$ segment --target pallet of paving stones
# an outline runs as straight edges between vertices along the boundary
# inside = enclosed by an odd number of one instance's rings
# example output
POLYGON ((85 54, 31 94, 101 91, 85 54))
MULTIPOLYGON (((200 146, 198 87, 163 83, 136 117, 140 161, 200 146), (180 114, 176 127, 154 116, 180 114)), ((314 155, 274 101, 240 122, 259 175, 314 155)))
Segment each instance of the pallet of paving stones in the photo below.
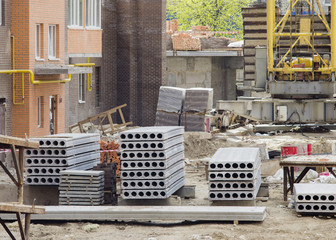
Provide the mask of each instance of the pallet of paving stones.
POLYGON ((25 184, 30 185, 59 185, 60 181, 59 176, 61 170, 90 170, 100 162, 99 142, 100 136, 99 134, 58 134, 34 139, 40 142, 40 149, 25 149, 25 159, 26 173, 25 184))
POLYGON ((59 205, 99 205, 103 204, 104 200, 104 171, 89 171, 69 170, 61 171, 60 176, 61 174, 60 180, 61 178, 59 189, 59 205))
POLYGON ((166 199, 185 184, 184 159, 184 140, 183 135, 184 131, 182 127, 148 127, 130 130, 123 132, 120 136, 121 141, 120 145, 122 150, 121 155, 121 174, 122 198, 127 199, 166 199))
POLYGON ((209 200, 219 200, 224 201, 233 200, 237 200, 241 201, 246 200, 255 200, 261 184, 261 161, 259 148, 220 148, 215 154, 209 162, 209 200))
POLYGON ((334 215, 336 212, 336 184, 318 184, 300 183, 298 184, 294 184, 294 191, 295 209, 297 213, 304 214, 330 214, 334 215))

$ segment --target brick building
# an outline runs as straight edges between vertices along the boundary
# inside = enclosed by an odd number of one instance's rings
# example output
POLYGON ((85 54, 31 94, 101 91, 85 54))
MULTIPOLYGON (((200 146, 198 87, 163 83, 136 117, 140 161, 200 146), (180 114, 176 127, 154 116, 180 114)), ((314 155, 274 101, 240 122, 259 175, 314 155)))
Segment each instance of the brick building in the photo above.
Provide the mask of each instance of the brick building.
POLYGON ((143 0, 55 0, 51 1, 29 0, 0 0, 1 11, 0 38, 0 71, 24 69, 24 80, 22 84, 22 73, 0 74, 0 133, 22 137, 32 137, 55 133, 67 132, 69 126, 88 117, 127 102, 128 106, 125 110, 125 118, 139 125, 154 125, 159 88, 165 81, 165 1, 143 0))
POLYGON ((100 76, 102 40, 101 17, 101 0, 55 0, 51 1, 29 0, 0 0, 1 11, 0 38, 0 70, 15 70, 20 69, 25 70, 24 74, 11 72, 11 76, 0 74, 0 133, 22 137, 26 134, 28 137, 65 132, 68 125, 84 115, 86 117, 91 113, 97 113, 99 109, 92 111, 87 109, 96 109, 96 103, 91 99, 95 99, 97 91, 90 81, 92 72, 92 82, 95 82, 95 76, 100 76), (69 64, 88 63, 98 63, 93 68, 86 65, 69 66, 69 64), (5 125, 1 119, 4 106, 6 106, 5 125), (86 104, 86 98, 90 100, 90 104, 86 104))
POLYGON ((104 104, 105 108, 123 104, 127 102, 128 106, 125 110, 125 117, 137 125, 142 126, 154 125, 159 89, 165 82, 166 60, 165 56, 166 52, 165 45, 165 28, 166 0, 105 0, 103 6, 103 63, 103 78, 107 80, 104 86, 104 104))

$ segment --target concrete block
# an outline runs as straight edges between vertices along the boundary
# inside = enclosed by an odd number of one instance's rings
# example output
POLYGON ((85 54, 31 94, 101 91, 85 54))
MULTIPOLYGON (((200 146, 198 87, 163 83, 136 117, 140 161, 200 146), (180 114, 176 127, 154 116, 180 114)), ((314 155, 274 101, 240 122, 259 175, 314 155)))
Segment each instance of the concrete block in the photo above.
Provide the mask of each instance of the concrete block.
POLYGON ((296 212, 303 213, 326 213, 335 214, 336 212, 336 204, 324 203, 303 203, 299 202, 301 203, 297 203, 295 207, 296 212))
POLYGON ((160 170, 168 168, 177 162, 183 159, 184 157, 184 152, 181 152, 176 154, 165 160, 141 160, 137 161, 129 160, 122 160, 121 166, 121 170, 160 170))
POLYGON ((26 157, 33 157, 37 156, 42 157, 48 156, 49 157, 68 157, 72 156, 76 154, 80 154, 99 150, 101 148, 100 147, 99 143, 88 143, 90 144, 81 145, 70 148, 61 149, 57 148, 39 149, 33 149, 35 150, 30 149, 26 149, 25 152, 26 157))
POLYGON ((294 193, 295 201, 298 203, 332 203, 330 202, 336 203, 336 184, 307 184, 302 183, 298 184, 294 184, 294 193))
POLYGON ((121 160, 153 160, 168 159, 172 156, 182 151, 184 151, 184 145, 182 144, 178 144, 173 146, 168 149, 159 151, 122 151, 121 156, 121 160))
POLYGON ((126 171, 122 171, 121 174, 121 178, 122 180, 126 179, 130 179, 134 180, 135 179, 139 180, 148 179, 165 179, 169 177, 171 175, 179 170, 184 168, 185 166, 185 164, 183 160, 181 161, 176 163, 172 166, 169 168, 165 170, 152 170, 126 171))
POLYGON ((254 170, 259 167, 260 159, 260 152, 259 148, 219 148, 209 162, 209 170, 236 170, 254 170))
POLYGON ((152 150, 152 151, 156 150, 160 150, 167 149, 177 144, 180 144, 184 142, 184 137, 183 135, 180 135, 173 137, 163 141, 144 141, 138 142, 140 141, 134 142, 124 142, 120 144, 120 150, 125 151, 132 151, 136 150, 138 151, 142 150, 145 151, 152 150))
POLYGON ((122 143, 128 141, 146 141, 150 140, 151 141, 158 140, 162 141, 178 135, 180 135, 184 133, 184 128, 182 127, 164 126, 166 127, 144 127, 130 130, 122 132, 120 135, 120 139, 122 143))
POLYGON ((80 145, 95 142, 99 142, 100 140, 100 135, 94 133, 90 134, 72 133, 66 133, 62 134, 59 134, 51 135, 40 138, 31 138, 31 140, 39 141, 40 145, 39 148, 64 148, 73 147, 77 145, 80 145))
POLYGON ((195 190, 196 186, 194 185, 186 185, 184 186, 175 192, 173 195, 176 195, 182 198, 195 198, 196 192, 195 190))
POLYGON ((260 178, 253 181, 248 182, 242 181, 244 182, 227 182, 219 181, 221 182, 214 181, 210 182, 209 185, 209 189, 210 191, 215 190, 233 190, 237 191, 242 190, 250 190, 255 189, 256 186, 260 179, 260 178))
POLYGON ((163 189, 167 188, 172 185, 172 184, 185 177, 185 173, 184 169, 181 169, 169 176, 168 178, 160 180, 123 180, 121 184, 121 188, 124 189, 163 189))
POLYGON ((185 184, 185 180, 186 179, 182 178, 181 179, 174 183, 174 184, 163 190, 147 190, 149 189, 143 190, 127 190, 123 189, 122 191, 122 195, 121 195, 123 199, 164 199, 168 198, 185 184))
POLYGON ((229 171, 213 172, 209 172, 209 180, 212 181, 235 181, 239 180, 246 181, 250 181, 261 177, 261 172, 260 168, 258 169, 250 172, 244 171, 245 172, 239 171, 229 171))

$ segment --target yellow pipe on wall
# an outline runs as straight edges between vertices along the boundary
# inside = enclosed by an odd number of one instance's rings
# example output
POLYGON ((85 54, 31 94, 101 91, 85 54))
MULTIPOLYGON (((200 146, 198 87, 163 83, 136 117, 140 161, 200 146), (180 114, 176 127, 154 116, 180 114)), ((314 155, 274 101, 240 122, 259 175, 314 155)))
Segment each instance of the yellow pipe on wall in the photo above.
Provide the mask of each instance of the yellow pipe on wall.
POLYGON ((333 73, 336 69, 336 25, 336 0, 331 0, 331 13, 330 11, 331 19, 331 37, 330 35, 331 41, 331 66, 333 73))
POLYGON ((267 45, 268 52, 267 56, 268 60, 268 73, 273 72, 274 62, 273 48, 274 44, 274 37, 273 33, 274 27, 274 23, 273 18, 275 10, 275 1, 273 0, 269 0, 271 1, 267 1, 267 45))
MULTIPOLYGON (((88 59, 88 63, 84 63, 72 64, 68 66, 81 67, 91 67, 95 66, 95 63, 89 63, 89 57, 88 59)), ((87 84, 88 91, 91 92, 92 90, 92 73, 88 73, 87 75, 88 79, 87 84)))

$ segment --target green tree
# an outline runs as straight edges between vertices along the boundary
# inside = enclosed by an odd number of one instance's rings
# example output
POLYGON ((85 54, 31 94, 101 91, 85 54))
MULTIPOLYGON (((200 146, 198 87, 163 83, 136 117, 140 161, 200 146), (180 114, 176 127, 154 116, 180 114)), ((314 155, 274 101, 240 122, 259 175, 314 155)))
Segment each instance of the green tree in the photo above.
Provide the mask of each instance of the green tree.
POLYGON ((183 31, 190 30, 192 26, 202 25, 203 26, 209 26, 212 31, 239 31, 239 35, 236 36, 237 39, 243 39, 243 21, 241 11, 242 7, 246 7, 250 4, 256 0, 167 0, 167 15, 169 20, 173 18, 178 19, 179 23, 179 29, 183 31))

